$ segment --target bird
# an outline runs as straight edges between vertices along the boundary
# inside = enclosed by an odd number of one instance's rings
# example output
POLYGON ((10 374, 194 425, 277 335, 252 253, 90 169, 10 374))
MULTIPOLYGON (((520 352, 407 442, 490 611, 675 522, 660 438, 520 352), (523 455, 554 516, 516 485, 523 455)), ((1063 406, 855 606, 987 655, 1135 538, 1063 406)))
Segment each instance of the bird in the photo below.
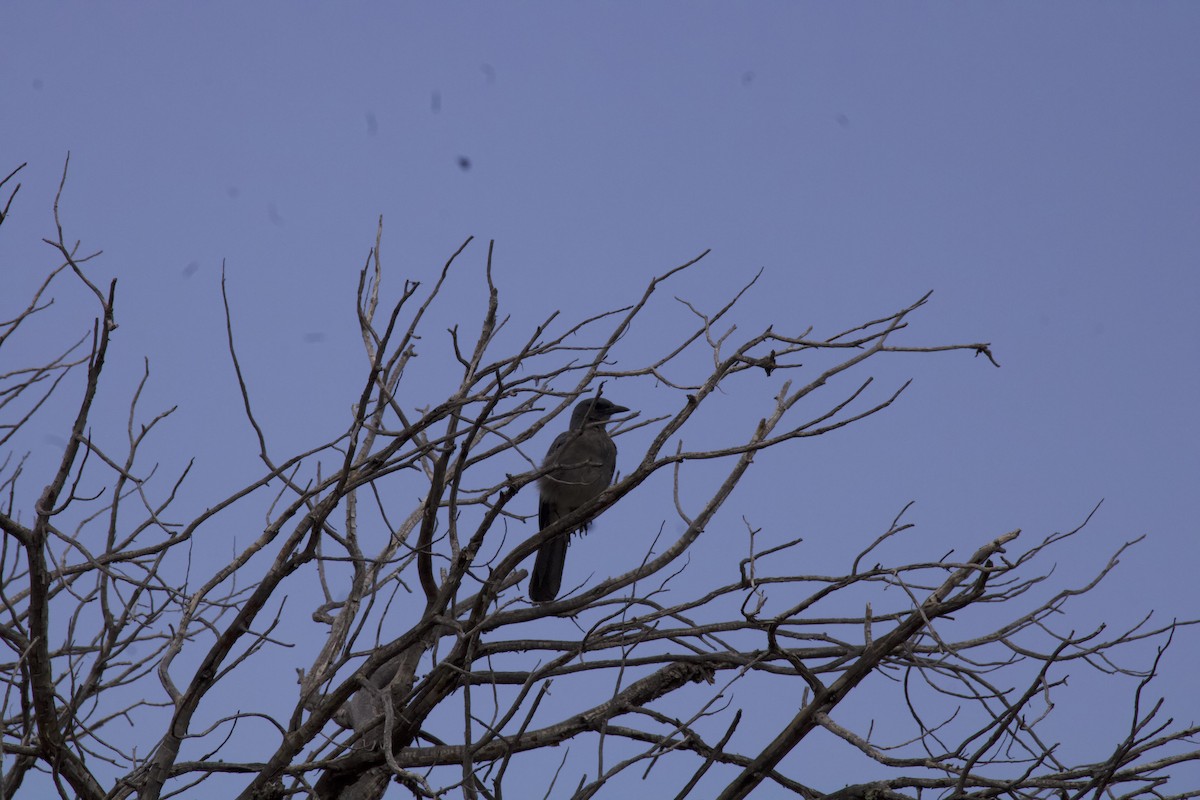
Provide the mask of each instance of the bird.
MULTIPOLYGON (((574 407, 569 428, 554 439, 543 462, 546 473, 539 481, 539 525, 542 530, 594 499, 610 485, 615 472, 617 448, 604 427, 612 416, 630 410, 601 397, 581 401, 574 407)), ((542 603, 554 600, 560 588, 571 531, 565 531, 540 545, 529 582, 529 595, 532 601, 542 603)), ((586 532, 588 525, 586 521, 577 530, 586 532)))

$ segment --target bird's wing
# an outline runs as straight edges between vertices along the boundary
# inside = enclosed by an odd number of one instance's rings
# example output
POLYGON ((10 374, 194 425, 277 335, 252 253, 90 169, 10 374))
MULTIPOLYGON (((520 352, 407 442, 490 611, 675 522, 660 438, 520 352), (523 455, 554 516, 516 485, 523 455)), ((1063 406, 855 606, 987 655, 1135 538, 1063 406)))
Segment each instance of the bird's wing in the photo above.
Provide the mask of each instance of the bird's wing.
MULTIPOLYGON (((539 481, 541 485, 539 508, 539 526, 542 530, 557 520, 561 515, 556 504, 548 500, 547 495, 554 493, 547 491, 547 485, 554 472, 550 472, 539 481)), ((572 440, 578 437, 578 431, 568 430, 559 434, 552 442, 543 461, 543 466, 549 467, 561 463, 563 451, 572 440)))
POLYGON ((543 466, 549 466, 553 464, 562 463, 560 456, 561 453, 571 441, 579 438, 580 432, 575 430, 567 430, 557 435, 548 450, 543 462, 543 466))

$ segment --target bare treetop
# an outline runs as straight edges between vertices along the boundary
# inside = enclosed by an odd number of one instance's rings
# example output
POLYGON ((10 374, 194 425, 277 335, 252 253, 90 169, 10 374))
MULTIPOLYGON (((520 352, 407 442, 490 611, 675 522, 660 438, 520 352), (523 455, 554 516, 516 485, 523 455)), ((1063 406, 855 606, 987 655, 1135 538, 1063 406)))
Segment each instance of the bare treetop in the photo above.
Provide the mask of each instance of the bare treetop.
MULTIPOLYGON (((0 637, 4 641, 0 795, 99 798, 195 796, 361 798, 395 796, 488 798, 629 796, 630 786, 653 786, 654 796, 739 798, 751 795, 821 798, 1196 796, 1197 789, 1169 784, 1174 769, 1199 760, 1195 724, 1177 722, 1152 682, 1173 636, 1189 635, 1192 621, 1144 622, 1124 630, 1079 628, 1075 609, 1112 570, 1120 551, 1083 586, 1056 577, 1053 560, 1083 532, 964 531, 961 551, 940 554, 914 538, 904 509, 850 549, 836 573, 816 574, 804 539, 758 525, 733 493, 765 450, 778 453, 888 410, 910 383, 878 387, 863 365, 893 358, 983 356, 975 363, 997 365, 989 343, 927 344, 913 331, 931 296, 833 333, 818 333, 797 319, 747 330, 731 321, 759 274, 714 308, 680 298, 708 253, 656 275, 622 307, 580 318, 568 307, 531 321, 507 313, 492 249, 464 241, 431 284, 385 281, 380 229, 359 279, 357 321, 366 365, 337 436, 298 453, 273 443, 243 360, 247 350, 222 277, 228 352, 245 419, 229 421, 254 441, 259 475, 221 497, 189 483, 190 462, 171 475, 144 456, 152 437, 188 437, 170 426, 173 409, 144 411, 140 401, 152 368, 131 388, 101 381, 120 318, 117 281, 101 278, 103 262, 67 238, 57 200, 45 279, 29 299, 3 298, 0 444, 10 449, 36 420, 59 429, 67 443, 53 475, 32 474, 17 450, 0 455, 0 637), (1069 758, 1051 735, 1056 702, 1079 672, 1107 675, 1126 720, 1105 751, 1069 758), (487 303, 481 319, 429 331, 428 317, 474 270, 487 303), (570 544, 560 586, 531 603, 526 573, 537 551, 559 553, 570 544), (52 317, 60 354, 44 362, 15 364, 25 330, 52 317), (54 319, 53 292, 72 280, 95 298, 95 320, 54 319), (703 414, 734 389, 755 399, 757 414, 706 427, 703 414), (624 551, 598 532, 572 540, 572 531, 615 524, 624 507, 643 549, 624 551), (792 753, 835 752, 843 780, 820 784, 792 753), (568 425, 572 406, 602 395, 621 405, 568 425), (98 395, 132 396, 121 424, 96 412, 98 395), (691 324, 668 329, 654 321, 660 302, 686 308, 691 324), (552 434, 581 435, 591 423, 600 431, 592 447, 546 446, 552 434), (904 709, 874 725, 854 721, 876 705, 904 709), (70 417, 50 419, 51 396, 71 398, 70 417), (722 563, 702 566, 703 542, 716 540, 722 563), (452 379, 440 387, 418 368, 431 362, 452 379), (546 489, 554 480, 587 484, 578 493, 546 489), (538 482, 554 513, 538 514, 538 482), (202 512, 179 517, 182 496, 202 512), (699 464, 712 484, 689 480, 699 464)), ((6 217, 17 193, 19 168, 4 179, 6 217)), ((794 497, 779 497, 777 513, 800 517, 794 497)))

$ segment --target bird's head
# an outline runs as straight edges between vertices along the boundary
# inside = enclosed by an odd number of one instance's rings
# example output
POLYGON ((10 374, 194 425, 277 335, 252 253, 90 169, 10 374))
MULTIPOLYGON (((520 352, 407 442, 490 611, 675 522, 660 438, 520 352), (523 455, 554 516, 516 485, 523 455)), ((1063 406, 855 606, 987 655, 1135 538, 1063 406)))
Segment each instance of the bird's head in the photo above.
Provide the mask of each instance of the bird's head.
POLYGON ((572 414, 571 427, 577 429, 581 429, 588 424, 596 424, 603 425, 613 415, 628 411, 628 408, 615 404, 604 397, 586 399, 578 403, 575 407, 572 414))

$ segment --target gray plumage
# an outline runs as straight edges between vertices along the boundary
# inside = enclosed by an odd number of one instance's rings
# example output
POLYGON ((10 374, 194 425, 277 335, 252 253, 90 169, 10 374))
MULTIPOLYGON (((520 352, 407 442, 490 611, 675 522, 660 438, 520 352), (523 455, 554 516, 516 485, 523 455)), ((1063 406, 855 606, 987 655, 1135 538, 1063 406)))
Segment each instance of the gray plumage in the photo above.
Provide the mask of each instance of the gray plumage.
MULTIPOLYGON (((573 410, 569 429, 555 438, 542 465, 553 468, 539 480, 539 525, 542 530, 594 499, 610 485, 615 471, 617 450, 615 444, 604 428, 610 416, 630 410, 602 398, 595 398, 579 402, 573 410)), ((555 599, 560 588, 571 531, 564 531, 541 546, 538 550, 529 585, 529 596, 535 602, 547 602, 555 599)), ((586 532, 587 522, 577 529, 586 532)))

